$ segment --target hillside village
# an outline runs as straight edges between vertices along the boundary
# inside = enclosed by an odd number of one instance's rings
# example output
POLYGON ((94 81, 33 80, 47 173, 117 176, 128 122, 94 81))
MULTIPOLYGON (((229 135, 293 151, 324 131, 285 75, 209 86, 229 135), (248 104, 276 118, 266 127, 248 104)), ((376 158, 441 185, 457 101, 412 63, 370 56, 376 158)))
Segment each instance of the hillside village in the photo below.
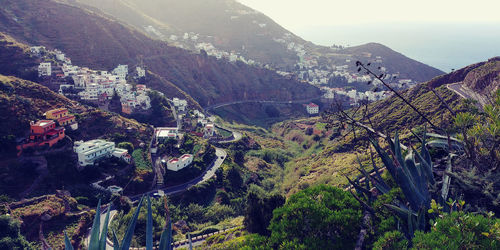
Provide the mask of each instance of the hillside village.
MULTIPOLYGON (((83 67, 72 65, 71 59, 59 50, 55 50, 51 51, 42 46, 35 46, 30 48, 31 53, 36 56, 41 58, 42 61, 38 67, 38 75, 41 79, 54 81, 58 83, 58 92, 66 96, 89 102, 103 104, 110 101, 116 94, 120 99, 122 113, 131 114, 134 112, 145 111, 151 109, 150 99, 147 93, 148 91, 146 85, 140 84, 132 85, 126 82, 129 75, 129 70, 128 65, 119 65, 110 72, 106 71, 98 71, 83 67)), ((136 67, 133 79, 141 79, 146 77, 146 70, 140 67, 136 67)))
POLYGON ((245 6, 240 1, 124 0, 18 0, 3 2, 0 19, 0 145, 0 249, 149 249, 377 249, 500 249, 500 150, 500 56, 441 75, 440 71, 375 43, 352 47, 316 45, 297 36, 261 13, 245 6))
MULTIPOLYGON (((331 62, 335 64, 319 64, 320 56, 307 50, 304 44, 295 43, 292 38, 290 33, 286 33, 282 38, 274 38, 275 41, 283 45, 291 52, 296 53, 298 60, 294 67, 294 71, 286 71, 282 69, 276 69, 271 65, 262 63, 246 58, 240 53, 233 51, 228 52, 217 48, 210 42, 203 42, 203 35, 192 32, 186 32, 181 36, 171 34, 168 38, 152 26, 146 26, 145 31, 165 40, 171 41, 175 45, 181 48, 190 48, 195 51, 201 53, 205 53, 218 59, 224 59, 234 63, 238 61, 253 66, 266 68, 286 77, 293 77, 318 87, 324 92, 324 98, 330 100, 339 99, 344 101, 351 105, 358 105, 360 101, 366 100, 373 101, 384 99, 390 95, 390 91, 386 91, 379 80, 362 72, 357 72, 353 62, 360 58, 355 58, 351 55, 346 55, 342 61, 331 62), (371 90, 360 90, 358 85, 367 85, 369 82, 372 86, 371 90), (330 85, 337 85, 340 87, 333 87, 330 85)), ((403 89, 410 88, 419 82, 411 79, 399 79, 400 74, 397 72, 388 72, 384 65, 383 57, 364 52, 362 59, 370 61, 384 75, 383 79, 396 89, 403 89)), ((337 49, 333 47, 330 49, 337 49)))

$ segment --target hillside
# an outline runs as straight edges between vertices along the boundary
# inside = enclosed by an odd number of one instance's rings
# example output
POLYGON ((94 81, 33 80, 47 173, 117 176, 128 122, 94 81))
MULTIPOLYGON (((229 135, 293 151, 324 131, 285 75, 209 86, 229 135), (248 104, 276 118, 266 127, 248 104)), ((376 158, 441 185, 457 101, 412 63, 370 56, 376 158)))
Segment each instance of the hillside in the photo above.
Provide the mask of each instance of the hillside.
POLYGON ((68 108, 72 113, 76 114, 79 125, 79 129, 75 132, 71 132, 74 140, 87 140, 102 137, 113 139, 116 133, 121 134, 128 129, 129 133, 122 136, 122 140, 128 140, 138 145, 142 142, 147 142, 152 133, 148 127, 136 121, 89 107, 83 106, 60 95, 51 91, 46 87, 36 83, 11 76, 0 75, 0 114, 3 118, 0 121, 0 125, 3 129, 0 133, 0 138, 5 140, 11 136, 15 138, 24 137, 29 131, 30 121, 42 119, 44 114, 47 110, 64 107, 68 108))
MULTIPOLYGON (((288 121, 273 126, 273 132, 285 141, 285 150, 289 152, 295 152, 294 158, 286 163, 284 180, 282 188, 285 193, 290 194, 314 184, 323 183, 339 186, 347 184, 344 175, 350 176, 358 174, 356 168, 358 167, 357 156, 369 166, 369 159, 366 154, 368 149, 360 143, 366 139, 366 132, 358 130, 356 139, 350 130, 342 132, 337 125, 328 131, 323 128, 328 124, 337 124, 338 120, 334 117, 326 116, 322 118, 317 118, 288 121)), ((452 117, 450 113, 431 90, 432 88, 444 99, 446 103, 456 111, 463 110, 463 98, 452 90, 448 88, 448 84, 457 83, 460 87, 481 93, 485 99, 486 92, 498 89, 498 77, 500 71, 498 58, 493 58, 486 62, 481 62, 433 79, 401 93, 408 100, 432 121, 436 126, 447 127, 452 117)), ((398 130, 404 142, 411 137, 410 129, 416 131, 423 128, 425 121, 397 97, 393 96, 384 100, 378 101, 368 105, 368 114, 373 128, 387 134, 393 134, 398 130)), ((368 124, 368 120, 364 119, 364 123, 368 124)))
POLYGON ((338 52, 340 53, 353 55, 358 60, 373 63, 374 57, 366 58, 368 54, 379 56, 384 59, 381 66, 385 67, 390 72, 400 72, 400 78, 407 78, 414 79, 420 82, 428 81, 434 77, 443 74, 443 72, 435 68, 429 66, 407 57, 381 44, 375 43, 367 43, 369 44, 346 48, 338 52))
POLYGON ((444 72, 406 57, 381 45, 371 43, 364 45, 345 49, 320 46, 304 40, 281 26, 265 15, 246 6, 234 0, 214 0, 192 1, 170 0, 163 1, 151 0, 142 1, 130 0, 80 0, 81 4, 95 7, 130 25, 154 38, 166 40, 183 47, 198 51, 200 45, 208 43, 214 46, 218 50, 235 53, 244 58, 253 60, 263 65, 267 64, 279 70, 298 73, 297 67, 303 67, 304 63, 312 59, 319 64, 314 68, 323 69, 329 67, 333 64, 338 66, 346 64, 353 67, 349 69, 353 74, 356 69, 353 64, 349 65, 349 60, 362 59, 375 61, 377 56, 387 64, 387 68, 390 73, 399 73, 402 77, 419 82, 424 82, 444 72))
MULTIPOLYGON (((150 25, 157 28, 165 36, 160 36, 150 33, 151 37, 164 38, 182 45, 187 46, 182 41, 170 39, 171 35, 181 37, 186 33, 200 34, 198 40, 211 43, 216 47, 228 51, 241 51, 244 56, 270 65, 293 65, 297 59, 297 55, 272 39, 282 37, 289 32, 268 17, 235 1, 215 0, 191 1, 168 0, 164 1, 150 0, 143 1, 125 0, 107 0, 103 1, 93 0, 86 0, 78 2, 96 7, 143 31, 146 26, 150 25)), ((300 37, 292 36, 295 42, 306 43, 300 37)))
POLYGON ((38 84, 32 82, 9 76, 0 75, 0 110, 2 118, 0 121, 0 125, 3 129, 0 133, 0 137, 11 135, 20 136, 29 131, 29 122, 40 118, 45 111, 55 108, 68 106, 72 107, 76 104, 68 99, 51 91, 47 88, 38 84))
MULTIPOLYGON (((111 69, 120 63, 132 66, 144 63, 147 69, 162 79, 155 88, 159 89, 170 82, 195 99, 203 106, 219 102, 246 99, 271 99, 286 100, 294 98, 309 97, 319 95, 319 90, 314 87, 288 79, 270 71, 237 63, 232 63, 199 54, 192 54, 182 49, 171 47, 163 42, 150 39, 141 33, 130 29, 97 11, 83 9, 53 1, 29 1, 25 0, 17 1, 3 0, 0 12, 0 31, 8 34, 22 42, 44 45, 49 48, 57 48, 65 52, 75 64, 105 70, 111 69)), ((183 93, 172 86, 164 91, 167 96, 183 96, 183 93)))

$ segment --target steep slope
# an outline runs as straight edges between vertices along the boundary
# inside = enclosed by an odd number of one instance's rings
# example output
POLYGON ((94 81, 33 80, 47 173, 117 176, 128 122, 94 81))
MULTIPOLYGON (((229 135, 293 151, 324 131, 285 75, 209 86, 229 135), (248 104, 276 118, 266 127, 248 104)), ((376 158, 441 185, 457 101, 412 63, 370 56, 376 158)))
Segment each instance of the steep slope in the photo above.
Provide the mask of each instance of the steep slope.
POLYGON ((71 113, 76 114, 79 125, 79 129, 75 132, 71 132, 71 135, 74 140, 85 140, 94 139, 100 137, 113 138, 116 133, 121 134, 128 129, 129 134, 125 134, 123 140, 132 141, 136 146, 143 142, 147 142, 152 134, 150 128, 133 120, 89 107, 83 106, 60 95, 39 84, 11 76, 0 75, 0 117, 1 115, 0 124, 2 128, 0 132, 0 138, 2 141, 2 150, 13 151, 13 139, 23 137, 29 132, 30 121, 40 120, 44 118, 43 113, 51 109, 65 107, 69 109, 71 113))
POLYGON ((492 92, 500 88, 500 57, 496 57, 490 59, 481 66, 473 70, 465 77, 463 81, 463 85, 483 95, 488 95, 492 92))
POLYGON ((419 82, 427 81, 436 76, 443 74, 442 71, 409 58, 381 44, 375 43, 367 43, 369 44, 346 48, 338 52, 345 54, 351 54, 355 56, 352 56, 358 60, 367 62, 370 61, 372 62, 376 59, 372 56, 368 58, 365 56, 371 54, 382 57, 384 62, 380 64, 390 72, 400 72, 400 78, 413 79, 419 82))
POLYGON ((5 34, 0 33, 0 74, 7 75, 11 75, 19 77, 23 79, 30 80, 36 80, 37 76, 37 73, 34 66, 37 66, 37 60, 28 54, 28 46, 24 44, 18 42, 11 37, 5 34))
MULTIPOLYGON (((2 8, 0 12, 0 31, 11 35, 17 39, 32 44, 40 44, 52 48, 57 48, 67 53, 75 64, 100 69, 108 70, 120 63, 132 65, 145 64, 147 68, 167 82, 171 82, 194 98, 202 105, 245 99, 274 99, 287 100, 295 98, 312 97, 321 94, 317 88, 285 78, 270 71, 253 67, 238 63, 235 64, 198 54, 192 54, 178 48, 170 47, 163 42, 153 40, 136 31, 132 30, 113 20, 99 13, 54 1, 45 1, 39 0, 31 1, 23 0, 19 1, 1 0, 2 8)), ((165 93, 170 97, 174 93, 165 93)), ((183 95, 177 91, 179 97, 183 95)))
MULTIPOLYGON (((297 66, 313 58, 317 60, 319 64, 317 68, 321 69, 334 64, 338 66, 346 64, 346 60, 355 58, 366 59, 366 54, 373 55, 370 59, 374 61, 376 56, 391 65, 387 68, 390 73, 398 73, 405 78, 420 82, 428 80, 444 72, 408 58, 383 46, 370 44, 344 49, 319 46, 304 40, 285 29, 265 15, 233 0, 213 0, 193 1, 171 0, 160 1, 156 0, 80 0, 77 2, 95 7, 115 17, 156 38, 173 42, 183 47, 198 50, 197 44, 208 43, 223 51, 233 52, 247 59, 251 59, 263 64, 268 64, 277 69, 291 72, 296 71, 297 66)), ((351 64, 350 72, 355 72, 356 68, 351 64)))
POLYGON ((29 122, 41 118, 44 112, 51 109, 60 107, 71 106, 75 105, 72 101, 51 91, 45 87, 35 83, 14 77, 0 75, 0 110, 1 114, 0 125, 3 128, 0 132, 0 137, 9 135, 22 136, 25 132, 29 131, 29 122))
MULTIPOLYGON (((335 118, 330 119, 317 118, 313 119, 289 121, 273 126, 273 131, 284 139, 300 145, 304 148, 304 152, 286 165, 283 189, 287 193, 292 193, 314 183, 327 183, 335 185, 342 185, 347 183, 343 175, 358 175, 357 166, 357 156, 368 165, 370 165, 366 147, 361 142, 367 137, 363 131, 359 129, 356 140, 352 133, 342 134, 335 128, 328 132, 320 130, 327 124, 338 122, 335 118), (313 134, 319 134, 318 142, 314 143, 305 130, 309 127, 314 128, 313 134)), ((433 79, 400 93, 435 124, 442 127, 448 126, 452 116, 431 90, 432 87, 446 102, 452 108, 456 111, 463 110, 462 97, 449 88, 449 84, 457 83, 460 87, 469 88, 486 97, 486 92, 498 89, 498 77, 500 73, 500 60, 496 57, 484 62, 477 63, 433 79)), ((397 97, 394 96, 368 105, 368 115, 374 128, 378 131, 392 135, 398 130, 404 142, 411 137, 410 129, 417 131, 425 125, 425 121, 397 97)), ((363 121, 368 125, 368 120, 363 121)))
MULTIPOLYGON (((235 1, 219 0, 186 1, 172 0, 159 1, 155 0, 137 1, 133 0, 82 0, 81 3, 96 7, 132 25, 140 30, 149 25, 155 27, 166 35, 158 38, 169 38, 168 34, 181 37, 186 33, 200 34, 198 40, 212 43, 216 47, 228 51, 241 51, 243 56, 265 63, 275 65, 282 65, 293 64, 298 59, 296 54, 289 50, 284 46, 274 41, 273 38, 279 38, 290 32, 280 26, 268 17, 235 1)), ((301 38, 293 35, 294 42, 306 43, 301 38)), ((158 35, 150 34, 157 37, 158 35)))

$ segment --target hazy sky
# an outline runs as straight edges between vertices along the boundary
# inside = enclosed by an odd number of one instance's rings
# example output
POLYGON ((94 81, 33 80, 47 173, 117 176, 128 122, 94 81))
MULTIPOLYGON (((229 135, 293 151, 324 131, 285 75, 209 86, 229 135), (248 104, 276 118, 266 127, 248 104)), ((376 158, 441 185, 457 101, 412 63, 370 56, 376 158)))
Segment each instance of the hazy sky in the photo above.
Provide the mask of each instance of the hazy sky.
POLYGON ((278 23, 288 29, 292 30, 303 27, 320 25, 325 26, 334 25, 357 24, 380 22, 421 21, 428 22, 500 22, 500 1, 496 0, 403 0, 293 0, 238 0, 243 4, 260 11, 269 16, 278 23))
POLYGON ((333 44, 354 46, 370 42, 379 42, 409 57, 446 71, 463 67, 496 56, 500 56, 500 0, 356 0, 238 0, 242 3, 265 14, 282 26, 305 39, 314 43, 328 46, 333 44))

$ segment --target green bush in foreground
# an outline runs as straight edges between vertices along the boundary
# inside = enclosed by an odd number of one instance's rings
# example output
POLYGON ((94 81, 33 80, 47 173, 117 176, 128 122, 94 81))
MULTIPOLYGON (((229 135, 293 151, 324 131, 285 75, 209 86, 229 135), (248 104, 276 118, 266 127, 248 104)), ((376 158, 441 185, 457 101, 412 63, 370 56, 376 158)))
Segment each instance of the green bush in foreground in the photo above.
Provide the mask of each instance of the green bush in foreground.
POLYGON ((361 217, 360 205, 351 194, 335 187, 323 185, 319 185, 305 189, 291 196, 283 207, 275 209, 273 213, 273 218, 269 227, 271 231, 270 242, 273 248, 290 249, 299 249, 305 246, 309 249, 351 249, 354 247, 360 227, 361 217))
POLYGON ((413 247, 417 249, 440 249, 444 248, 449 249, 500 249, 500 219, 473 214, 460 211, 445 215, 441 218, 437 219, 428 233, 417 231, 413 240, 413 247))

